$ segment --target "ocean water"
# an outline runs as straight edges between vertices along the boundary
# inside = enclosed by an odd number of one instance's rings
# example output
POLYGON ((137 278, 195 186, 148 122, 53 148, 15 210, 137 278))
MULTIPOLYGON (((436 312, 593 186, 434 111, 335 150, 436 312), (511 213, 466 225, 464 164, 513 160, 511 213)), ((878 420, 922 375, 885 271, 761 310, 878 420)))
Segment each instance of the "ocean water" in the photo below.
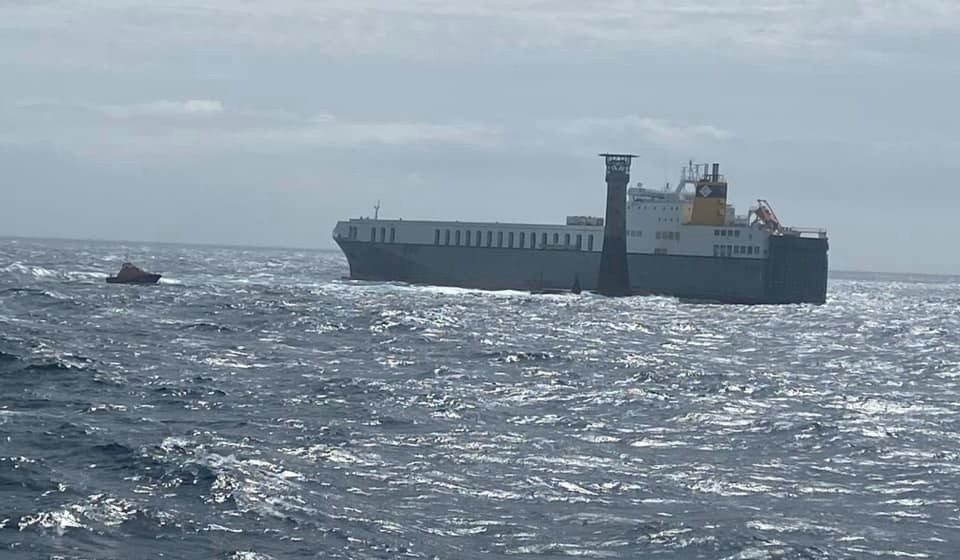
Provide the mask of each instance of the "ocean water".
POLYGON ((260 559, 312 558, 691 558, 718 559, 960 558, 960 280, 847 275, 831 278, 826 306, 748 307, 682 304, 666 298, 607 299, 591 295, 544 296, 345 281, 346 264, 340 253, 55 241, 0 240, 0 559, 187 558, 260 559), (156 286, 107 285, 102 278, 116 271, 125 255, 165 278, 156 286))

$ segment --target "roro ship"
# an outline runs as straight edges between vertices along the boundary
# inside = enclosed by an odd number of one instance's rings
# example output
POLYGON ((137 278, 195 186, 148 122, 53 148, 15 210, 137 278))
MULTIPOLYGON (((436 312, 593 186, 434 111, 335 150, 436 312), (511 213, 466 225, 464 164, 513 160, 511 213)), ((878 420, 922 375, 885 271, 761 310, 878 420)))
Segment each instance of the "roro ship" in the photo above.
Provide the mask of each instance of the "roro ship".
POLYGON ((826 300, 828 260, 827 230, 798 228, 782 224, 768 202, 761 199, 742 216, 728 202, 728 184, 718 165, 690 163, 682 169, 678 184, 660 189, 647 188, 641 183, 629 187, 629 158, 623 188, 611 191, 610 157, 608 157, 608 192, 606 217, 568 216, 563 224, 502 223, 359 218, 337 222, 332 235, 348 260, 351 279, 496 290, 596 290, 605 242, 625 252, 624 282, 630 295, 655 295, 676 297, 686 301, 740 304, 822 304, 826 300))

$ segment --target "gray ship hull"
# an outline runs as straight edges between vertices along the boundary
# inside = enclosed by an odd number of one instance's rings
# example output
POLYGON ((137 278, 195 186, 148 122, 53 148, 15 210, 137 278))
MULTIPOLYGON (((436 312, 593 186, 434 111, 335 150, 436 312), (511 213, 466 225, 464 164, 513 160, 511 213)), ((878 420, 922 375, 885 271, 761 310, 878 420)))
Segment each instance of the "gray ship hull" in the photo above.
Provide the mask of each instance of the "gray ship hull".
MULTIPOLYGON (((335 238, 349 261, 351 279, 401 282, 493 290, 569 290, 577 280, 583 290, 595 290, 601 253, 578 251, 454 246, 372 242, 335 238)), ((824 303, 826 298, 827 244, 825 239, 793 238, 771 239, 770 256, 766 259, 750 259, 628 253, 628 263, 631 293, 638 295, 659 295, 677 297, 685 300, 745 304, 824 303)))

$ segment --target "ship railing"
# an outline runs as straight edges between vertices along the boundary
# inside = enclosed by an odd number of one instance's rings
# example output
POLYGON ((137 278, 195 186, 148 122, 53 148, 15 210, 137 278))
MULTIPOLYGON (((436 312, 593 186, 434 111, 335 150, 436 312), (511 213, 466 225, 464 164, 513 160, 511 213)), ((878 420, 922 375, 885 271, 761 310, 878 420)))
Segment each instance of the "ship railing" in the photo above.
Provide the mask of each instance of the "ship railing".
POLYGON ((786 227, 782 229, 782 235, 790 235, 804 237, 817 237, 823 239, 827 239, 827 230, 822 228, 806 228, 786 227))

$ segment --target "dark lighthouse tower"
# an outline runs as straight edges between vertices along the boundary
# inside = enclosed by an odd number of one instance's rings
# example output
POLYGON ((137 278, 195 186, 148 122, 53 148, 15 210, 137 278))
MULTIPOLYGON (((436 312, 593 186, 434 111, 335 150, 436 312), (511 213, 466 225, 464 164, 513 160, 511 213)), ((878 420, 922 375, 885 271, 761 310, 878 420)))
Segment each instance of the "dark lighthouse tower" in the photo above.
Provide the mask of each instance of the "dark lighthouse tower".
POLYGON ((597 283, 597 292, 602 295, 614 297, 630 296, 630 286, 626 247, 626 191, 629 181, 629 172, 632 159, 637 156, 630 154, 614 154, 604 153, 599 155, 605 158, 607 191, 604 237, 597 283))

